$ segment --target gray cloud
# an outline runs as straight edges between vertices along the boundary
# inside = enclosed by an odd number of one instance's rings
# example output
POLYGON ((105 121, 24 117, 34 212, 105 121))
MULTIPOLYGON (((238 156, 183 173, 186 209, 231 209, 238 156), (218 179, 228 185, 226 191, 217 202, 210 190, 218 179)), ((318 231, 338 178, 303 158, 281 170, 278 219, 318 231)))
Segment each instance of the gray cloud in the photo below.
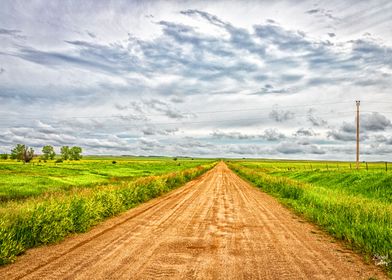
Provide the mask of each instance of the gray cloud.
POLYGON ((308 14, 316 14, 320 12, 320 10, 318 9, 312 9, 305 12, 308 14))
POLYGON ((23 35, 21 30, 13 29, 0 28, 0 36, 6 36, 17 39, 24 39, 27 38, 23 35))
POLYGON ((317 155, 325 154, 325 151, 318 146, 313 144, 297 142, 283 142, 275 149, 279 152, 283 154, 319 154, 317 155))
POLYGON ((282 133, 280 133, 277 129, 271 128, 265 130, 263 136, 262 134, 262 138, 263 138, 268 141, 279 141, 286 138, 286 136, 282 133))
POLYGON ((217 130, 211 133, 211 136, 215 138, 222 139, 231 139, 242 140, 259 139, 263 139, 269 141, 279 141, 286 138, 286 136, 275 128, 269 128, 264 130, 265 131, 261 134, 244 134, 238 131, 224 132, 217 130))
MULTIPOLYGON (((275 93, 285 93, 289 92, 289 89, 281 88, 276 88, 273 86, 269 84, 267 84, 262 87, 260 93, 264 94, 275 93)), ((285 79, 285 77, 282 77, 282 79, 285 79)))
POLYGON ((8 35, 13 36, 18 34, 22 32, 19 30, 14 29, 10 29, 0 28, 0 35, 8 35))
POLYGON ((311 128, 307 129, 303 128, 298 129, 293 135, 295 136, 304 137, 306 137, 314 136, 318 135, 318 134, 314 132, 311 128))
POLYGON ((255 32, 256 36, 263 40, 267 41, 275 45, 282 50, 289 51, 297 51, 303 49, 307 49, 311 48, 311 43, 305 38, 305 34, 299 31, 289 31, 284 29, 280 26, 275 24, 267 24, 265 25, 255 25, 255 32))
MULTIPOLYGON (((149 120, 148 116, 157 116, 160 112, 162 115, 172 119, 183 119, 188 117, 193 114, 183 113, 179 111, 171 104, 162 100, 155 98, 151 98, 149 99, 143 99, 140 101, 133 101, 125 105, 116 103, 114 106, 117 109, 123 112, 127 112, 127 115, 121 116, 125 119, 142 120, 149 120)), ((182 103, 177 100, 174 102, 171 100, 174 103, 182 103)))
POLYGON ((155 135, 172 135, 179 131, 179 129, 177 128, 158 129, 156 127, 149 126, 142 129, 142 133, 147 136, 150 135, 150 136, 155 135))
POLYGON ((307 112, 307 119, 313 126, 320 127, 325 126, 329 123, 327 121, 319 117, 317 117, 315 116, 316 110, 312 108, 310 108, 307 112))
POLYGON ((86 30, 87 35, 92 38, 96 38, 97 37, 93 32, 87 31, 86 30))
POLYGON ((275 121, 278 122, 284 122, 293 119, 295 116, 296 115, 292 112, 288 110, 284 110, 274 109, 269 113, 269 117, 275 121))
POLYGON ((240 140, 251 139, 258 137, 257 135, 251 135, 243 134, 240 132, 227 132, 215 131, 211 133, 211 136, 215 138, 222 139, 226 138, 227 139, 236 139, 240 140))
POLYGON ((353 59, 359 59, 365 61, 370 65, 386 65, 392 68, 392 48, 378 43, 376 41, 363 39, 358 39, 360 40, 355 40, 351 41, 352 45, 352 51, 353 59))
POLYGON ((383 115, 379 113, 375 112, 374 113, 361 115, 360 120, 360 126, 366 131, 383 131, 389 127, 391 127, 391 121, 383 115))
MULTIPOLYGON (((383 115, 379 113, 372 113, 370 114, 362 114, 360 118, 360 139, 364 140, 369 138, 368 133, 373 132, 381 131, 385 131, 387 128, 391 127, 391 121, 383 115)), ((336 140, 345 141, 356 141, 356 127, 354 123, 343 122, 343 124, 336 130, 332 130, 328 132, 328 136, 336 140)), ((378 138, 377 142, 378 141, 382 138, 378 138)))
POLYGON ((217 17, 213 15, 203 11, 195 10, 188 9, 188 10, 181 11, 180 13, 185 15, 189 15, 193 16, 194 15, 198 15, 205 19, 211 23, 218 26, 224 26, 229 25, 217 17))
MULTIPOLYGON (((333 139, 340 141, 355 141, 356 139, 356 126, 352 123, 343 122, 343 124, 337 130, 335 129, 331 130, 327 132, 327 136, 333 139)), ((367 139, 369 137, 365 134, 361 133, 360 135, 360 139, 363 140, 367 139)))
POLYGON ((178 96, 174 96, 170 98, 170 101, 174 103, 184 103, 185 101, 186 100, 182 97, 178 96))
POLYGON ((311 9, 306 11, 305 13, 311 15, 319 16, 324 17, 331 20, 340 20, 337 17, 333 16, 332 11, 333 10, 329 10, 321 8, 314 8, 316 9, 311 9))
POLYGON ((138 141, 140 149, 144 151, 152 151, 156 149, 159 149, 163 147, 156 139, 140 138, 138 141))

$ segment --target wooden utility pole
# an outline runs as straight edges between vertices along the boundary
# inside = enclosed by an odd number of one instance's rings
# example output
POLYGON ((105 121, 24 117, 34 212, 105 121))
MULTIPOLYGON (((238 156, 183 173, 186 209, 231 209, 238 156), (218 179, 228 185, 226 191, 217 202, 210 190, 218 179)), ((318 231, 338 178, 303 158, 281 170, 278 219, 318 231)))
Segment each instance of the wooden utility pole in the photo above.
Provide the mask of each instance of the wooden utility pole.
POLYGON ((360 101, 356 101, 357 112, 356 113, 356 168, 358 171, 359 167, 359 113, 360 101))

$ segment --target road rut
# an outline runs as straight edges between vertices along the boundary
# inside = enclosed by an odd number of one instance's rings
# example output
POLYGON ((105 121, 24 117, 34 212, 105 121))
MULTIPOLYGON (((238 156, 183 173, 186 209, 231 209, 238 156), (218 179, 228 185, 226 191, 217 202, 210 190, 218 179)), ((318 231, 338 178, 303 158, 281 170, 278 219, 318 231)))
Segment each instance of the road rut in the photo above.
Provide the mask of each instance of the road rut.
POLYGON ((281 205, 273 198, 248 184, 231 171, 222 161, 214 168, 199 178, 164 196, 146 203, 119 216, 105 222, 87 233, 74 236, 58 244, 32 249, 18 259, 16 263, 0 268, 0 278, 5 279, 366 279, 373 277, 380 279, 388 279, 380 269, 372 265, 365 264, 359 256, 346 249, 311 224, 305 222, 281 205))

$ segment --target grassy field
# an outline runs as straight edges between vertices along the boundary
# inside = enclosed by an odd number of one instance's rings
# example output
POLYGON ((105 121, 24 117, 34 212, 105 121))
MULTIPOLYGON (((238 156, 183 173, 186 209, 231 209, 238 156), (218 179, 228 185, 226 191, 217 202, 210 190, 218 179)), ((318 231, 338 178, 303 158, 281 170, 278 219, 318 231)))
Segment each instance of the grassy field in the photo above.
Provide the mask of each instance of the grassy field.
POLYGON ((84 232, 101 221, 169 191, 184 184, 212 168, 216 163, 212 160, 173 159, 163 158, 127 158, 89 158, 76 162, 65 162, 57 165, 53 162, 28 164, 22 164, 8 160, 0 162, 0 190, 2 201, 0 205, 0 265, 14 261, 17 255, 29 248, 58 241, 72 233, 84 232))
POLYGON ((34 196, 39 196, 45 194, 62 191, 68 191, 75 188, 88 188, 104 184, 112 184, 133 179, 144 176, 164 174, 168 172, 178 171, 197 166, 206 162, 205 160, 179 159, 175 161, 170 158, 153 158, 107 157, 88 157, 79 161, 66 161, 62 163, 55 163, 54 161, 40 162, 36 159, 31 164, 25 164, 11 160, 0 160, 0 205, 5 202, 13 200, 22 200, 34 196))
POLYGON ((302 215, 309 220, 321 226, 338 239, 344 240, 350 247, 363 253, 367 258, 371 258, 377 263, 384 266, 391 272, 392 246, 392 171, 385 171, 385 163, 369 163, 367 170, 365 164, 361 164, 361 170, 350 169, 350 163, 334 162, 272 161, 260 161, 228 161, 229 167, 242 177, 248 180, 264 191, 275 196, 283 203, 302 215))

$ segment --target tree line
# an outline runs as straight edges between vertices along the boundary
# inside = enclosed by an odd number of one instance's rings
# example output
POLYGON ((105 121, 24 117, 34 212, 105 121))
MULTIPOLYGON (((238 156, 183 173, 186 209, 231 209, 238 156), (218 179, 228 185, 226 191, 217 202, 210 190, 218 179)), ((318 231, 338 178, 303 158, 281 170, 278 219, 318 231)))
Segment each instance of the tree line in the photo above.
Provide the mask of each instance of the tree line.
MULTIPOLYGON (((0 155, 0 159, 5 160, 9 158, 27 163, 31 161, 35 156, 34 149, 23 144, 18 144, 11 149, 11 153, 9 155, 6 153, 0 155)), ((67 160, 80 160, 82 157, 82 148, 78 146, 68 147, 70 146, 61 146, 60 152, 61 158, 58 159, 58 161, 67 160)), ((39 159, 46 160, 52 160, 56 157, 56 153, 53 146, 47 145, 42 148, 42 154, 39 159)))

